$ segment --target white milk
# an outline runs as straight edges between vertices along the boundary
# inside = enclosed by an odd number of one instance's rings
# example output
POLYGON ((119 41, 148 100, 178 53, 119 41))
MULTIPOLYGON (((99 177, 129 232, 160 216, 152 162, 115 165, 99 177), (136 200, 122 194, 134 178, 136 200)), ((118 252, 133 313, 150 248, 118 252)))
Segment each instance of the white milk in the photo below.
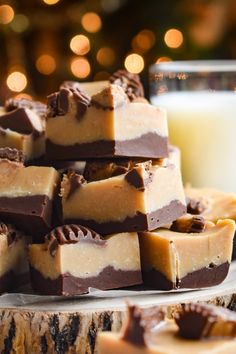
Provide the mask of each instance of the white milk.
POLYGON ((236 192, 236 93, 224 91, 222 92, 176 92, 164 94, 160 96, 151 98, 152 103, 156 105, 165 107, 167 109, 170 139, 171 143, 178 146, 181 150, 182 154, 182 166, 183 178, 185 183, 189 182, 196 187, 215 187, 230 192, 236 192))

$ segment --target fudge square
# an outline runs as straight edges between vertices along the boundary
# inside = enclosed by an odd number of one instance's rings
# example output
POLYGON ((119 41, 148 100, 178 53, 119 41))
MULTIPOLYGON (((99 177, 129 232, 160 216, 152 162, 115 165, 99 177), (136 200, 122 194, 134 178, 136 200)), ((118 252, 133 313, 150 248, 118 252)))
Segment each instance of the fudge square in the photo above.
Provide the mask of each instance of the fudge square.
POLYGON ((54 93, 48 97, 48 113, 46 123, 46 154, 49 159, 54 159, 77 160, 87 158, 112 157, 131 157, 162 158, 168 156, 168 131, 166 113, 164 110, 151 105, 145 100, 136 100, 130 101, 123 87, 116 84, 108 83, 104 89, 91 97, 82 91, 75 85, 62 87, 59 92, 54 93))
POLYGON ((164 229, 156 230, 152 232, 143 232, 139 233, 143 279, 145 284, 159 290, 168 290, 182 288, 196 288, 213 286, 221 283, 227 277, 232 255, 233 240, 235 229, 235 222, 229 219, 219 220, 215 225, 210 222, 205 222, 200 216, 196 216, 190 219, 183 217, 183 221, 176 221, 173 227, 175 231, 164 229))
POLYGON ((76 295, 87 293, 90 287, 96 288, 104 290, 131 286, 142 283, 139 246, 138 236, 137 233, 125 233, 115 234, 103 237, 92 230, 79 225, 65 225, 55 229, 45 237, 45 244, 33 244, 29 246, 29 258, 31 273, 31 281, 33 289, 38 292, 44 294, 67 295, 76 295))
POLYGON ((60 181, 60 175, 53 167, 43 167, 33 166, 25 167, 23 163, 24 159, 22 153, 15 149, 5 148, 0 148, 0 219, 4 221, 12 223, 32 236, 34 240, 39 237, 46 234, 52 226, 53 206, 60 181))
MULTIPOLYGON (((194 188, 190 186, 186 186, 185 191, 187 203, 187 212, 193 215, 197 215, 202 216, 207 220, 215 222, 220 219, 232 219, 236 221, 236 195, 231 193, 227 193, 216 189, 210 188, 194 188)), ((234 237, 233 250, 232 260, 236 260, 236 237, 234 237)))
POLYGON ((30 237, 22 232, 16 229, 13 225, 7 224, 0 222, 0 293, 2 293, 10 291, 15 290, 20 286, 29 282, 29 269, 27 255, 27 248, 30 241, 30 237))
POLYGON ((162 162, 155 160, 156 161, 132 162, 107 162, 91 163, 86 165, 84 174, 86 179, 82 176, 75 173, 70 173, 64 176, 61 187, 63 218, 65 223, 77 223, 89 227, 102 234, 109 234, 115 232, 126 232, 149 230, 171 223, 186 212, 186 207, 180 171, 178 166, 172 165, 162 165, 162 162))
POLYGON ((101 354, 198 354, 236 354, 236 316, 234 312, 227 309, 220 308, 212 305, 203 305, 191 303, 182 306, 182 309, 175 314, 175 318, 171 320, 167 319, 165 310, 157 307, 142 309, 136 306, 129 306, 128 317, 120 333, 102 332, 98 333, 98 353, 101 354))
POLYGON ((27 161, 38 158, 45 153, 45 127, 46 105, 40 102, 24 99, 12 98, 6 101, 5 106, 0 109, 0 147, 2 148, 6 147, 15 148, 22 151, 24 153, 26 162, 27 161))

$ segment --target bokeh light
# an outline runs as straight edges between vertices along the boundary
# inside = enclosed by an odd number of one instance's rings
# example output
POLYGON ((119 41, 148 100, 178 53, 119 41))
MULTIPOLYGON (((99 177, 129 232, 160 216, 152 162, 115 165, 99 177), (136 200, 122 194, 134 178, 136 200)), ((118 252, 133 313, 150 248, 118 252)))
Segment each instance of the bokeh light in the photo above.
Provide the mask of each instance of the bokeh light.
POLYGON ((89 63, 87 59, 83 57, 78 57, 80 58, 75 58, 71 61, 71 65, 70 67, 73 74, 75 76, 79 78, 85 78, 90 74, 91 68, 89 63))
POLYGON ((133 50, 138 51, 143 53, 149 50, 154 46, 156 39, 154 32, 150 30, 145 29, 141 31, 133 38, 132 43, 133 50))
POLYGON ((27 80, 26 76, 23 73, 16 71, 14 72, 13 72, 7 77, 7 81, 6 81, 8 88, 12 91, 16 92, 20 92, 24 90, 27 85, 27 80))
POLYGON ((8 24, 13 20, 14 16, 14 11, 12 7, 8 5, 1 5, 0 8, 0 24, 8 24))
POLYGON ((20 33, 24 32, 29 26, 29 21, 28 17, 23 14, 16 14, 10 26, 15 32, 20 33))
POLYGON ((39 72, 44 75, 49 75, 53 73, 55 71, 56 67, 56 62, 53 56, 52 56, 48 54, 42 54, 41 57, 40 55, 36 61, 36 67, 39 72))
POLYGON ((75 54, 80 55, 84 55, 88 53, 90 49, 90 42, 88 38, 84 35, 83 35, 80 34, 73 37, 70 42, 70 48, 75 54))
POLYGON ((99 64, 103 66, 109 66, 113 64, 115 60, 115 54, 113 49, 109 47, 103 47, 99 49, 97 53, 96 58, 99 64))
POLYGON ((170 29, 165 33, 164 40, 165 42, 168 47, 171 48, 175 49, 180 47, 183 43, 183 36, 182 32, 176 29, 170 29))
POLYGON ((144 60, 142 56, 138 54, 134 53, 129 55, 125 58, 125 62, 124 63, 125 67, 129 72, 138 74, 139 73, 144 69, 144 60))
POLYGON ((44 3, 48 5, 53 5, 57 4, 60 0, 43 0, 44 3))
POLYGON ((101 29, 102 25, 102 23, 101 19, 99 15, 93 12, 89 12, 85 14, 82 17, 81 23, 84 28, 87 32, 93 33, 97 32, 101 29))
POLYGON ((156 61, 157 64, 163 62, 169 62, 173 60, 171 58, 166 56, 161 56, 163 57, 159 57, 156 61))

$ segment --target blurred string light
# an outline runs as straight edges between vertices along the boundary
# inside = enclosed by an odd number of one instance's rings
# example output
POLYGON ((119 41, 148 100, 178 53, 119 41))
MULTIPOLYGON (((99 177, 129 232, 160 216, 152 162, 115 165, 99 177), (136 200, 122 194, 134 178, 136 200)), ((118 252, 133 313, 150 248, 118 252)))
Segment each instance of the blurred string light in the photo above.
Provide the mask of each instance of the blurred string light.
POLYGON ((29 21, 28 17, 23 14, 16 14, 13 20, 10 25, 13 30, 18 33, 21 33, 25 31, 29 26, 29 21))
POLYGON ((55 71, 56 67, 56 62, 53 56, 52 56, 48 54, 42 54, 41 57, 40 55, 36 61, 36 67, 39 72, 44 75, 49 75, 53 73, 55 71))
POLYGON ((57 4, 60 0, 43 0, 44 3, 48 5, 53 5, 57 4))
POLYGON ((169 57, 164 56, 159 58, 156 60, 156 62, 157 64, 163 62, 169 62, 173 60, 169 57))
POLYGON ((73 37, 70 42, 70 48, 75 54, 80 55, 84 55, 88 53, 90 49, 90 42, 88 38, 84 35, 82 35, 81 34, 73 37))
POLYGON ((6 81, 8 88, 12 91, 16 92, 20 92, 24 90, 27 85, 27 79, 25 75, 21 72, 16 71, 14 72, 13 72, 8 76, 6 81))
POLYGON ((141 31, 133 38, 132 43, 132 47, 135 51, 143 53, 148 51, 149 50, 154 46, 156 39, 155 34, 150 30, 145 29, 141 31))
POLYGON ((90 74, 91 68, 89 63, 87 59, 83 57, 80 57, 72 59, 70 67, 73 74, 75 76, 79 78, 85 78, 90 74))
POLYGON ((115 54, 113 49, 109 47, 103 47, 99 49, 97 53, 96 58, 99 64, 103 66, 110 66, 114 63, 115 59, 115 54))
POLYGON ((1 5, 0 8, 0 24, 8 24, 13 20, 14 16, 14 11, 12 7, 8 5, 1 5))
POLYGON ((171 48, 175 49, 180 47, 183 43, 183 36, 182 32, 178 30, 173 28, 174 29, 170 29, 165 33, 164 38, 164 40, 166 44, 169 48, 171 48))
POLYGON ((87 32, 93 33, 97 32, 101 29, 102 25, 102 23, 101 19, 99 15, 93 12, 88 12, 82 16, 81 23, 84 28, 87 32))
POLYGON ((125 62, 124 63, 125 67, 129 72, 138 74, 139 73, 144 69, 144 60, 142 56, 138 54, 134 53, 129 55, 125 58, 125 62))

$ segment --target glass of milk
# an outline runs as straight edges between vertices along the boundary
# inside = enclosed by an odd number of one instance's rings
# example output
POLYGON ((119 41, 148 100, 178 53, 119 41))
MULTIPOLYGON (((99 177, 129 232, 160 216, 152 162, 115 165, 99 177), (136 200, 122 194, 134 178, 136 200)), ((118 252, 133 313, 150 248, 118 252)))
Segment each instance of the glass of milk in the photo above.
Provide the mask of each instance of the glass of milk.
POLYGON ((190 183, 195 187, 213 187, 229 192, 236 192, 236 61, 181 61, 179 62, 168 62, 153 65, 150 69, 150 98, 152 103, 167 109, 169 128, 170 142, 181 149, 182 157, 182 170, 184 183, 190 183))

